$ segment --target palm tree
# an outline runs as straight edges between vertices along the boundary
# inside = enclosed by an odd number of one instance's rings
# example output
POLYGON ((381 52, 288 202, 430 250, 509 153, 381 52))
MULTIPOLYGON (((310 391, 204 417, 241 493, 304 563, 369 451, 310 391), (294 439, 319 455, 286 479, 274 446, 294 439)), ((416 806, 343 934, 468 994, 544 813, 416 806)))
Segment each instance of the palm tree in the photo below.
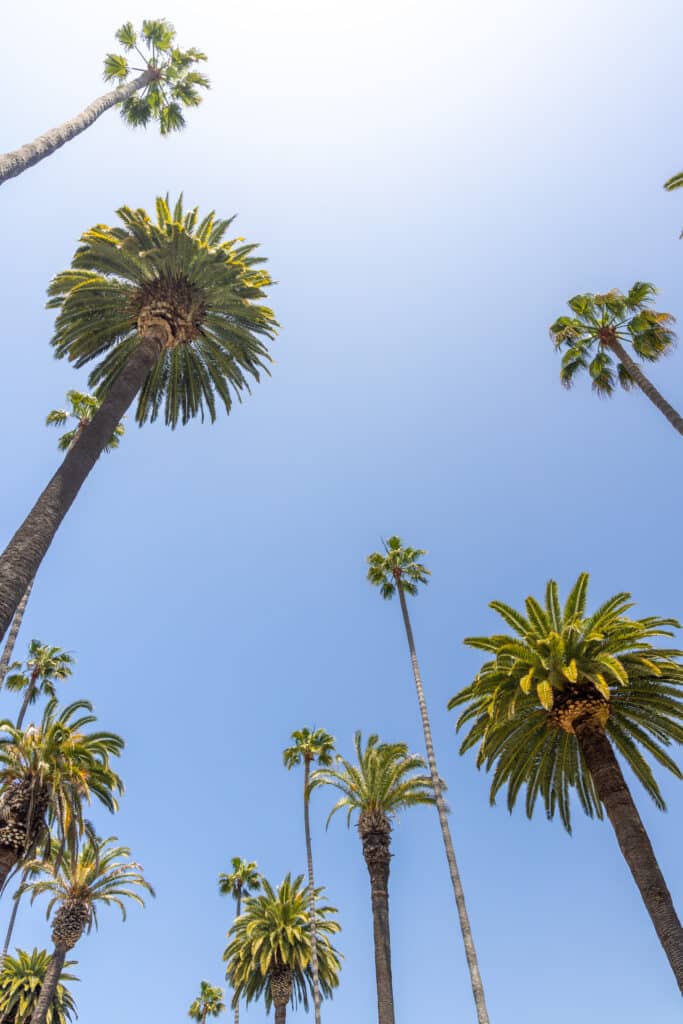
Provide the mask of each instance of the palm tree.
POLYGON ((54 698, 46 706, 40 725, 22 731, 9 721, 0 721, 0 889, 4 886, 10 871, 19 864, 24 864, 43 839, 49 836, 47 826, 51 823, 61 847, 73 847, 86 828, 82 806, 95 798, 113 813, 118 807, 116 796, 124 788, 121 780, 111 767, 109 758, 120 755, 124 744, 118 735, 101 731, 85 731, 95 720, 90 702, 80 700, 60 709, 54 698))
POLYGON ((79 848, 67 848, 59 859, 52 862, 37 861, 31 864, 32 870, 47 877, 26 882, 24 888, 31 893, 31 902, 44 892, 50 895, 46 916, 52 919, 52 938, 54 947, 31 1024, 45 1024, 47 1012, 52 1002, 67 953, 76 945, 84 933, 98 927, 97 904, 117 905, 126 920, 126 900, 131 900, 144 907, 144 899, 137 890, 143 889, 154 896, 154 891, 143 875, 141 865, 129 859, 130 851, 127 847, 116 845, 116 836, 103 839, 89 839, 79 848))
POLYGON ((679 433, 683 434, 683 419, 652 384, 624 346, 630 344, 637 357, 646 362, 655 362, 673 349, 676 337, 671 327, 675 319, 670 314, 658 312, 651 307, 651 300, 657 291, 652 284, 637 281, 626 295, 615 289, 605 294, 583 294, 572 297, 567 303, 573 315, 559 317, 549 329, 556 350, 564 349, 560 374, 561 383, 567 388, 571 387, 577 374, 587 369, 594 389, 600 396, 612 396, 618 382, 626 391, 636 385, 679 433))
MULTIPOLYGON (((261 889, 261 877, 258 872, 256 862, 248 862, 238 857, 233 857, 231 861, 232 873, 221 873, 218 878, 219 890, 222 895, 232 896, 236 904, 236 918, 240 916, 243 897, 247 897, 261 889)), ((239 1024, 239 1001, 234 1004, 234 1018, 235 1024, 239 1024)))
POLYGON ((295 743, 283 751, 283 761, 286 768, 290 770, 303 763, 304 769, 304 821, 309 893, 309 913, 311 925, 311 960, 313 980, 313 995, 315 1019, 316 1024, 320 1024, 321 1016, 321 1000, 318 977, 316 923, 314 894, 315 890, 309 810, 310 791, 309 786, 312 763, 326 768, 333 763, 334 747, 334 738, 322 729, 311 730, 305 728, 292 732, 291 738, 295 743))
POLYGON ((33 585, 33 581, 31 581, 24 592, 19 603, 15 614, 12 619, 0 660, 0 687, 1 689, 10 666, 18 635, 23 619, 33 585))
MULTIPOLYGON (((234 990, 232 1005, 236 1006, 242 996, 248 1003, 263 996, 267 1011, 275 1006, 275 1024, 285 1024, 287 1003, 296 1006, 300 1000, 308 1009, 308 991, 312 989, 310 922, 307 891, 301 875, 292 880, 288 873, 276 891, 264 878, 262 894, 247 898, 244 912, 235 921, 228 934, 230 941, 222 958, 227 962, 226 975, 234 990)), ((317 912, 319 984, 323 995, 330 998, 339 982, 340 956, 329 938, 341 930, 334 916, 336 908, 318 905, 317 912)), ((318 901, 323 889, 318 888, 314 896, 318 901)))
POLYGON ((7 677, 7 690, 24 693, 24 697, 17 720, 16 729, 21 730, 27 709, 41 695, 53 699, 56 695, 55 684, 71 677, 74 660, 72 655, 58 647, 44 645, 34 639, 29 646, 29 653, 26 662, 26 671, 15 673, 7 677))
POLYGON ((141 59, 143 68, 131 67, 128 56, 108 53, 104 63, 104 80, 117 82, 117 87, 95 100, 79 114, 16 150, 0 156, 0 184, 41 161, 91 126, 108 109, 119 105, 123 119, 130 126, 146 126, 154 120, 158 123, 162 136, 185 127, 182 107, 196 107, 201 101, 200 89, 209 87, 208 79, 196 70, 196 65, 206 60, 206 55, 193 48, 183 51, 176 47, 174 27, 166 19, 144 20, 139 37, 130 21, 123 25, 116 34, 117 40, 131 60, 141 59), (132 71, 138 71, 137 76, 128 80, 132 71))
POLYGON ((328 816, 328 822, 337 811, 343 808, 347 809, 347 826, 354 812, 358 814, 357 826, 370 879, 379 1024, 395 1024, 391 960, 388 886, 390 866, 391 820, 399 811, 417 805, 434 803, 431 777, 420 773, 426 766, 422 758, 408 753, 407 745, 402 743, 380 743, 377 735, 371 735, 364 750, 361 733, 357 731, 354 738, 357 764, 337 756, 338 768, 319 768, 311 776, 310 790, 325 785, 331 785, 340 791, 342 795, 328 816))
POLYGON ((549 819, 558 811, 566 828, 570 829, 570 791, 574 789, 585 813, 602 817, 604 809, 683 993, 683 928, 615 753, 615 748, 661 810, 665 804, 645 753, 680 779, 683 775, 665 749, 673 742, 683 742, 683 651, 652 645, 653 638, 670 637, 677 621, 653 616, 634 620, 627 615, 633 606, 630 593, 617 593, 588 616, 585 609, 589 574, 582 573, 562 608, 556 582, 547 584, 544 606, 532 597, 526 599, 526 615, 496 600, 489 605, 502 617, 513 633, 466 639, 465 643, 491 655, 471 685, 452 698, 448 708, 465 706, 457 727, 470 726, 460 752, 479 744, 477 765, 495 766, 490 800, 507 784, 508 806, 511 810, 522 787, 526 787, 526 813, 531 816, 539 793, 549 819))
POLYGON ((406 546, 398 536, 391 536, 384 546, 384 552, 376 552, 368 556, 368 581, 378 587, 383 598, 389 600, 398 593, 420 713, 430 774, 463 941, 477 1016, 479 1024, 489 1024, 489 1018, 473 935, 460 874, 455 855, 448 819, 448 811, 442 793, 443 784, 438 772, 429 717, 405 594, 416 596, 420 585, 427 585, 430 572, 420 561, 427 551, 406 546))
POLYGON ((49 289, 51 307, 59 309, 53 341, 56 354, 80 366, 96 360, 90 380, 103 404, 75 443, 0 558, 0 639, 4 634, 20 600, 77 493, 137 394, 137 423, 156 419, 163 408, 167 425, 174 427, 206 412, 213 422, 219 400, 229 413, 234 398, 249 390, 249 377, 258 380, 270 357, 264 339, 273 338, 276 325, 272 312, 258 303, 271 279, 250 246, 238 239, 224 240, 230 221, 216 219, 212 212, 199 223, 197 208, 184 215, 181 199, 172 211, 165 199, 158 199, 156 224, 144 210, 119 209, 122 228, 99 225, 84 234, 70 269, 56 276, 49 289))
POLYGON ((203 980, 200 985, 200 993, 191 1004, 187 1015, 199 1024, 205 1024, 208 1016, 217 1017, 226 1010, 223 989, 211 985, 203 980))
MULTIPOLYGON (((5 1024, 30 1024, 45 978, 50 960, 48 952, 34 948, 30 954, 18 948, 16 957, 7 956, 4 960, 0 974, 0 1023, 5 1024)), ((75 1000, 65 983, 80 980, 74 975, 63 970, 60 974, 53 999, 46 1016, 46 1024, 67 1024, 77 1016, 75 1000)), ((74 965, 76 961, 65 961, 64 968, 68 968, 74 965)))

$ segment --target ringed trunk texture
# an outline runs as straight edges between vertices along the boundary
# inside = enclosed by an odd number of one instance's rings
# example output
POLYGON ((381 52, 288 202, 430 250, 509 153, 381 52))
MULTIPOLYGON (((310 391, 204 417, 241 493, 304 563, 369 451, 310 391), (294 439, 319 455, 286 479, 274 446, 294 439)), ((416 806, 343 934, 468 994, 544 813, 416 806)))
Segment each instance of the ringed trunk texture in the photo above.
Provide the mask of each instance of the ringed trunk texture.
POLYGON ((683 435, 683 418, 678 413, 664 398, 642 371, 638 365, 630 356, 618 340, 614 339, 604 343, 612 351, 623 365, 632 379, 645 395, 666 418, 679 433, 683 435))
POLYGON ((275 1005, 275 1024, 286 1024, 286 1003, 281 1005, 275 1005))
POLYGON ((321 1024, 321 1000, 319 980, 319 972, 317 952, 317 934, 314 877, 309 809, 309 797, 308 788, 310 776, 310 764, 307 758, 304 758, 304 818, 309 890, 309 905, 311 952, 311 960, 315 1024, 321 1024))
POLYGON ((683 994, 683 930, 653 849, 610 742, 602 726, 592 718, 585 717, 575 722, 574 729, 582 753, 594 782, 596 789, 614 829, 622 853, 630 869, 681 991, 683 994))
POLYGON ((363 852, 370 877, 378 1012, 378 1024, 395 1024, 391 959, 388 885, 390 869, 390 830, 377 831, 372 830, 362 833, 363 852))
POLYGON ((0 659, 0 688, 2 687, 6 675, 11 662, 17 638, 34 581, 32 579, 22 597, 14 615, 2 655, 0 659))
MULTIPOLYGON (((242 892, 240 883, 240 887, 237 891, 236 904, 236 919, 241 915, 241 900, 242 892)), ((239 1003, 235 1006, 234 1015, 234 1024, 239 1024, 239 1003)))
POLYGON ((48 131, 16 150, 0 156, 0 184, 11 178, 19 175, 24 171, 49 156, 66 143, 87 129, 107 110, 130 97, 151 82, 155 76, 155 71, 148 70, 132 80, 101 96, 90 104, 78 115, 66 121, 57 127, 48 131))
POLYGON ((428 762, 448 865, 463 939, 477 1016, 478 1024, 489 1024, 489 1018, 476 950, 460 875, 458 868, 448 821, 448 815, 443 795, 434 752, 431 730, 416 652, 411 624, 404 592, 400 580, 397 586, 416 688, 426 747, 428 762))
POLYGON ((33 579, 61 523, 94 465, 111 438, 116 427, 131 404, 160 353, 167 338, 159 324, 151 327, 130 357, 91 422, 70 450, 34 506, 0 557, 0 640, 5 633, 29 584, 33 579))
POLYGON ((62 946, 55 946, 46 971, 45 977, 34 1012, 31 1018, 31 1024, 45 1024, 46 1016, 55 995, 67 953, 67 948, 62 946))
POLYGON ((292 993, 292 986, 293 982, 291 969, 283 964, 278 967, 275 967, 270 978, 270 991, 275 1009, 275 1020, 276 1024, 285 1024, 286 1018, 286 1008, 292 993))

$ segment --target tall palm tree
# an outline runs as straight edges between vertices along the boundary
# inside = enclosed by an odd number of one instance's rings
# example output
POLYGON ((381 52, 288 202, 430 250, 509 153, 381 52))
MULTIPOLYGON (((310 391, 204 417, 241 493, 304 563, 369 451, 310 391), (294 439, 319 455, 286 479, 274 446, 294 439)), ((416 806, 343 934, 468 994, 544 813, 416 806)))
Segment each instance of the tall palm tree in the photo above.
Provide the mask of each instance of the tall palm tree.
POLYGON ((205 1024, 207 1017, 217 1017, 226 1010, 223 989, 211 985, 207 981, 203 980, 200 985, 200 993, 192 1003, 188 1011, 188 1016, 199 1024, 205 1024))
MULTIPOLYGON (((48 952, 34 948, 30 954, 18 948, 16 957, 7 956, 4 960, 0 974, 0 1023, 5 1024, 30 1024, 44 982, 50 959, 48 952)), ((65 961, 64 968, 60 974, 52 1002, 47 1011, 46 1024, 67 1024, 77 1016, 75 999, 65 983, 79 980, 76 976, 64 970, 74 965, 76 961, 65 961)))
POLYGON ((363 749, 361 732, 356 732, 354 741, 357 763, 352 763, 338 756, 338 768, 319 768, 312 774, 310 788, 333 786, 342 794, 328 817, 328 822, 339 809, 347 809, 347 826, 355 812, 358 816, 357 826, 370 879, 379 1024, 395 1024, 391 960, 388 887, 391 855, 390 849, 392 828, 391 819, 404 809, 421 804, 433 804, 434 798, 431 777, 419 773, 427 767, 421 757, 409 754, 407 745, 402 743, 380 743, 377 735, 371 735, 363 749))
MULTIPOLYGON (((260 890, 261 886, 261 877, 258 871, 256 862, 248 862, 238 857, 233 857, 231 861, 232 871, 228 873, 220 873, 218 880, 219 890, 222 895, 229 895, 235 900, 236 908, 235 918, 241 915, 242 899, 260 890)), ((234 1024, 239 1024, 239 1001, 235 1001, 234 1006, 234 1024)))
POLYGON ((569 300, 568 305, 573 315, 559 317, 550 328, 551 338, 557 350, 564 350, 560 375, 561 383, 567 388, 571 387, 578 373, 585 369, 591 378, 593 390, 602 396, 612 396, 618 382, 625 391, 637 386, 679 433, 683 434, 683 418, 664 398, 645 375, 624 345, 630 345, 638 359, 654 363, 672 350, 676 337, 672 329, 673 316, 650 308, 656 290, 653 285, 645 282, 636 282, 626 295, 615 289, 605 294, 580 294, 569 300))
POLYGON ((544 606, 532 597, 526 599, 526 615, 497 600, 491 604, 513 633, 470 638, 464 642, 491 655, 471 685, 452 698, 448 708, 465 706, 457 727, 470 726, 460 752, 479 744, 477 765, 495 768, 491 790, 491 801, 505 784, 508 790, 508 806, 511 810, 522 787, 526 787, 526 811, 530 817, 540 794, 549 818, 558 812, 566 828, 570 828, 570 790, 574 790, 585 813, 602 817, 604 809, 683 993, 683 931, 668 889, 616 755, 615 748, 660 809, 665 806, 646 754, 680 779, 683 775, 666 750, 672 742, 683 743, 683 651, 654 645, 651 640, 671 636, 677 621, 654 616, 630 619, 631 594, 619 592, 590 614, 585 613, 589 574, 582 573, 562 608, 556 582, 547 584, 544 606))
MULTIPOLYGON (((265 878, 261 895, 247 898, 244 911, 235 921, 228 934, 230 941, 222 957, 226 962, 226 976, 234 989, 233 1006, 244 996, 247 1004, 263 996, 267 1011, 275 1006, 275 1024, 285 1024, 287 1004, 296 1006, 300 1000, 308 1009, 308 992, 312 987, 310 920, 308 909, 308 895, 301 875, 292 880, 289 873, 275 890, 265 878)), ((335 918, 336 908, 318 905, 317 912, 319 984, 324 997, 331 997, 339 982, 340 956, 329 938, 341 930, 335 918)), ((317 901, 322 892, 320 888, 315 894, 317 901)))
POLYGON ((54 698, 46 706, 40 724, 22 731, 9 721, 0 722, 0 889, 4 886, 10 871, 19 864, 24 864, 48 833, 47 826, 51 824, 60 845, 71 848, 86 829, 82 806, 95 798, 113 813, 118 807, 116 796, 124 789, 121 780, 111 767, 110 758, 120 755, 124 744, 118 735, 101 731, 87 731, 87 727, 96 721, 90 702, 79 700, 61 709, 54 698))
POLYGON ((290 770, 300 764, 304 765, 304 786, 303 791, 305 836, 309 892, 309 911, 311 926, 311 960, 313 980, 313 993, 315 1024, 320 1024, 321 1016, 321 1000, 318 976, 316 922, 314 894, 315 890, 309 810, 310 795, 309 786, 312 765, 327 767, 333 763, 334 755, 334 738, 323 730, 303 728, 292 732, 291 737, 294 743, 283 751, 283 761, 286 768, 290 770))
POLYGON ((34 639, 30 644, 24 672, 17 672, 7 677, 7 689, 16 692, 23 692, 24 696, 16 724, 16 729, 21 730, 28 707, 41 695, 53 699, 56 695, 56 684, 71 677, 74 660, 72 655, 58 647, 45 645, 34 639))
POLYGON ((376 552, 368 556, 368 581, 378 587, 383 598, 390 601, 397 592, 407 640, 424 736, 427 758, 442 835, 465 951, 477 1016, 478 1024, 490 1024, 475 944, 448 820, 448 810, 442 794, 443 783, 438 772, 429 717, 405 594, 416 596, 419 586, 428 584, 430 572, 420 560, 427 551, 406 546, 399 537, 394 535, 385 543, 383 552, 376 552))
POLYGON ((144 899, 139 890, 155 895, 152 887, 143 875, 141 865, 131 859, 128 847, 117 845, 116 836, 104 839, 87 840, 80 848, 68 848, 59 860, 48 863, 38 861, 31 864, 33 871, 46 877, 26 882, 25 889, 31 892, 31 901, 45 892, 50 896, 47 908, 47 917, 52 919, 52 938, 54 947, 31 1024, 44 1024, 68 953, 85 933, 98 926, 97 909, 99 904, 118 906, 125 921, 126 915, 126 899, 144 907, 144 899))
POLYGON ((123 207, 117 212, 124 226, 112 229, 101 224, 84 233, 70 269, 56 276, 49 288, 50 307, 59 309, 53 341, 56 354, 80 366, 95 361, 90 380, 103 404, 73 446, 0 558, 0 639, 4 634, 28 583, 32 580, 60 524, 101 452, 109 445, 115 429, 137 395, 137 423, 155 419, 163 409, 166 423, 172 427, 207 413, 213 422, 219 400, 229 413, 232 404, 267 367, 269 356, 264 339, 273 338, 276 325, 272 312, 258 303, 270 281, 251 245, 242 245, 240 239, 225 240, 230 220, 217 220, 212 212, 199 223, 197 208, 184 215, 181 199, 172 211, 166 199, 158 199, 156 223, 144 211, 123 207))
POLYGON ((0 184, 38 163, 91 126, 101 115, 118 104, 123 118, 129 126, 145 126, 156 120, 162 136, 184 127, 183 107, 196 107, 201 101, 200 89, 209 88, 208 79, 195 69, 197 64, 206 60, 206 55, 193 48, 183 51, 177 49, 174 28, 167 20, 144 20, 139 36, 130 22, 123 25, 115 35, 127 55, 108 54, 104 63, 104 80, 118 82, 117 86, 88 105, 81 113, 19 148, 0 156, 0 184), (139 60, 144 67, 133 67, 129 62, 139 60), (133 71, 139 72, 133 79, 128 78, 133 71))

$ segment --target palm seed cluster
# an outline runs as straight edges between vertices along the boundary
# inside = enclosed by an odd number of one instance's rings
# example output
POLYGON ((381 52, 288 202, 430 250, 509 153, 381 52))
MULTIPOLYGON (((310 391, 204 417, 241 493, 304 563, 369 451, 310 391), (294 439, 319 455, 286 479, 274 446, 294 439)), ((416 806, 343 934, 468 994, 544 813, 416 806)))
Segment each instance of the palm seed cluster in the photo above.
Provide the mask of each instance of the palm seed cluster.
MULTIPOLYGON (((56 311, 53 352, 78 368, 88 366, 90 393, 70 389, 66 408, 49 411, 46 424, 65 429, 57 442, 64 459, 0 556, 0 687, 22 699, 16 719, 0 720, 0 890, 8 916, 0 977, 0 1014, 12 1024, 66 1024, 77 1015, 68 955, 94 927, 102 906, 142 905, 153 889, 127 847, 98 830, 85 808, 115 814, 124 788, 116 767, 124 739, 101 728, 88 699, 61 700, 75 666, 70 653, 33 638, 22 661, 13 660, 19 632, 43 557, 101 454, 119 449, 130 408, 140 426, 161 416, 172 429, 197 417, 213 421, 268 371, 278 321, 265 302, 271 279, 254 245, 228 236, 232 221, 159 196, 154 214, 122 206, 115 226, 100 223, 85 231, 69 268, 55 275, 48 289, 48 306, 56 311), (51 924, 52 950, 10 950, 16 918, 28 900, 42 900, 51 924)), ((631 595, 619 592, 592 610, 588 602, 589 575, 582 571, 565 599, 551 579, 541 600, 527 596, 523 610, 493 600, 505 632, 465 639, 486 658, 474 679, 448 702, 463 733, 461 754, 475 749, 477 766, 492 772, 491 801, 504 789, 510 810, 521 795, 530 818, 540 800, 547 818, 559 817, 568 831, 577 805, 590 817, 608 818, 679 988, 683 993, 683 928, 622 769, 624 763, 660 809, 665 805, 652 765, 682 777, 669 748, 683 741, 683 652, 673 645, 679 622, 660 616, 633 617, 631 595)), ((398 814, 419 805, 435 808, 460 931, 478 1024, 489 1024, 485 991, 449 823, 408 604, 430 580, 422 551, 393 536, 367 559, 367 577, 385 600, 398 599, 424 736, 425 758, 402 742, 355 734, 351 758, 338 754, 333 736, 320 728, 295 730, 282 758, 287 769, 302 768, 305 873, 287 873, 278 885, 262 877, 255 862, 234 856, 218 887, 236 903, 223 957, 235 1024, 242 1006, 259 1000, 283 1024, 289 1009, 312 1007, 316 1023, 340 984, 343 957, 336 945, 341 925, 315 877, 310 810, 314 792, 331 788, 337 797, 327 820, 340 811, 355 825, 369 877, 378 1023, 395 1024, 389 912, 392 824, 398 814)), ((180 50, 171 23, 159 19, 124 25, 115 35, 122 51, 106 55, 104 76, 115 87, 72 118, 0 159, 0 185, 50 156, 115 106, 130 126, 157 125, 163 135, 185 127, 184 111, 197 106, 210 82, 198 68, 207 58, 197 49, 180 50)), ((683 419, 647 378, 642 366, 667 354, 674 346, 673 316, 654 308, 655 288, 638 281, 629 290, 575 295, 549 332, 562 358, 560 381, 569 388, 583 370, 600 396, 638 387, 680 434, 683 419)), ((203 980, 188 1015, 200 1024, 227 1011, 224 990, 203 980)), ((669 190, 683 186, 682 173, 665 184, 669 190)))

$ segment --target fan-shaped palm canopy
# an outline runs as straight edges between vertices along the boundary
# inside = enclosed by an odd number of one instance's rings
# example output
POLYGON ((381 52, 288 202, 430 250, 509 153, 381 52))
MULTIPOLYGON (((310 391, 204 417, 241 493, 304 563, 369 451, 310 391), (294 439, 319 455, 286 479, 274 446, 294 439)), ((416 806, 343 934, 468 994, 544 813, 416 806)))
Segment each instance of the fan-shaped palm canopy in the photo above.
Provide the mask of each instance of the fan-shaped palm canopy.
POLYGON ((460 752, 478 746, 477 764, 494 770, 491 789, 492 803, 500 789, 507 785, 507 804, 511 811, 522 788, 526 786, 526 811, 530 817, 540 795, 549 819, 558 811, 567 830, 571 827, 570 794, 574 789, 586 814, 602 817, 602 808, 574 732, 574 723, 588 714, 598 722, 660 809, 665 803, 645 754, 680 778, 682 774, 666 749, 673 743, 683 743, 683 651, 652 644, 654 639, 671 637, 677 620, 653 616, 634 620, 627 614, 633 606, 629 593, 617 593, 591 614, 586 613, 588 574, 581 573, 563 606, 555 582, 548 582, 544 604, 529 596, 524 614, 497 600, 489 605, 501 616, 513 633, 469 638, 464 642, 493 656, 481 668, 472 684, 450 699, 449 708, 464 707, 457 728, 469 727, 460 752))
POLYGON ((617 359, 615 372, 615 359, 609 348, 611 343, 628 343, 641 360, 654 362, 670 351, 675 342, 675 335, 672 328, 674 317, 667 313, 658 312, 651 306, 656 290, 653 285, 645 282, 636 282, 626 295, 616 289, 604 294, 585 293, 575 296, 567 302, 573 315, 559 317, 550 328, 551 338, 557 350, 563 350, 560 380, 568 389, 582 370, 586 370, 591 378, 593 389, 601 395, 612 395, 618 380, 623 388, 628 389, 635 384, 626 368, 617 359))
MULTIPOLYGON (((64 681, 71 676, 74 659, 72 655, 59 647, 41 644, 39 640, 33 639, 30 644, 24 671, 11 673, 6 680, 7 689, 14 691, 25 691, 32 687, 33 691, 30 698, 31 704, 41 694, 53 699, 56 695, 55 683, 64 681)), ((15 663, 11 668, 21 668, 21 663, 15 663)))
MULTIPOLYGON (((264 878, 262 894, 247 899, 244 911, 234 923, 228 934, 230 941, 223 957, 227 964, 226 975, 234 990, 232 1005, 237 1006, 241 997, 248 1003, 263 996, 268 1010, 272 1004, 271 982, 282 970, 291 971, 291 1001, 295 1007, 300 1001, 308 1009, 308 994, 312 989, 310 919, 308 907, 308 892, 301 875, 294 879, 288 874, 276 890, 264 878)), ((334 917, 337 908, 317 903, 316 914, 317 952, 320 988, 324 997, 330 997, 339 983, 340 955, 329 939, 341 929, 334 917)), ((316 903, 324 892, 322 888, 315 891, 316 903)))
MULTIPOLYGON (((0 971, 0 1019, 11 1024, 30 1024, 31 1020, 46 973, 50 958, 47 951, 34 948, 31 953, 17 949, 16 956, 6 955, 0 971)), ((62 971, 52 1004, 47 1011, 46 1024, 66 1024, 77 1016, 75 1000, 65 983, 79 980, 75 975, 62 971)), ((76 961, 66 961, 65 968, 73 966, 76 961)))
POLYGON ((203 979, 200 984, 200 994, 192 1003, 188 1011, 188 1016, 195 1021, 203 1024, 208 1016, 216 1017, 225 1011, 224 993, 223 989, 212 985, 203 979))
POLYGON ((236 899, 241 895, 245 896, 259 890, 261 886, 261 877, 258 871, 256 862, 248 862, 238 857, 233 857, 231 861, 232 871, 228 873, 220 873, 218 880, 219 890, 222 895, 229 895, 236 899))
POLYGON ((200 63, 206 61, 206 55, 194 48, 183 51, 176 46, 176 35, 173 25, 164 19, 143 20, 140 32, 136 32, 132 22, 127 22, 115 34, 126 55, 108 53, 104 63, 104 80, 123 83, 133 71, 151 71, 150 79, 143 89, 121 103, 121 114, 125 122, 131 126, 146 126, 151 122, 157 122, 162 136, 181 129, 185 126, 183 107, 197 107, 202 101, 200 90, 209 88, 209 79, 195 68, 200 63), (130 62, 142 62, 141 68, 130 62))
POLYGON ((310 763, 314 762, 322 766, 330 766, 333 762, 335 741, 333 736, 321 729, 312 729, 304 728, 291 732, 291 739, 295 742, 283 751, 283 762, 286 768, 291 769, 305 762, 310 763))
POLYGON ((368 556, 367 561, 369 567, 367 577, 370 583, 379 587, 383 598, 389 599, 393 597, 399 581, 404 592, 415 596, 419 585, 428 583, 430 572, 420 561, 427 551, 404 545, 400 537, 392 535, 384 544, 384 552, 375 552, 368 556))
MULTIPOLYGON (((58 440, 58 448, 62 451, 68 451, 100 407, 101 403, 95 396, 74 390, 69 390, 66 396, 70 406, 70 410, 60 409, 51 410, 46 419, 46 425, 61 427, 67 424, 70 419, 76 420, 75 426, 62 434, 58 440)), ((119 447, 120 440, 124 433, 124 426, 120 423, 116 427, 109 444, 103 449, 107 453, 119 447)))
POLYGON ((272 311, 258 302, 271 280, 254 253, 256 246, 226 236, 231 220, 218 220, 213 212, 200 220, 197 208, 185 214, 181 197, 172 209, 166 199, 158 198, 154 222, 144 210, 122 207, 118 212, 122 227, 97 226, 84 233, 70 269, 57 275, 50 284, 48 307, 59 309, 52 342, 57 356, 67 358, 79 367, 95 361, 89 380, 102 400, 150 328, 163 331, 164 347, 140 388, 136 417, 140 424, 156 418, 163 406, 166 423, 174 427, 206 412, 215 420, 217 400, 229 411, 234 398, 249 390, 250 378, 257 380, 270 359, 264 339, 273 338, 277 326, 272 311))

